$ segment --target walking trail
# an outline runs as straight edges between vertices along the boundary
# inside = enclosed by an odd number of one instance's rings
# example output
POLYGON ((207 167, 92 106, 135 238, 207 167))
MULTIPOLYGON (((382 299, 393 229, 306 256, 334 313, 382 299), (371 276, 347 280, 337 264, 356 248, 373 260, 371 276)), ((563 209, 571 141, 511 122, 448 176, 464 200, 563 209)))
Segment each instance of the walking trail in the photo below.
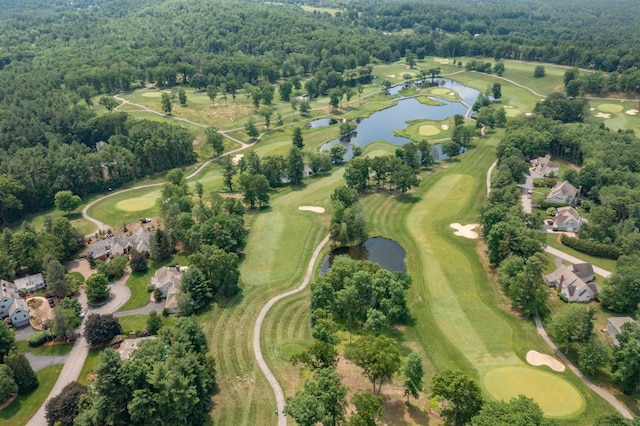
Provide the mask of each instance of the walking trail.
POLYGON ((301 291, 308 285, 313 272, 315 263, 322 249, 329 241, 329 234, 318 244, 309 262, 306 274, 302 283, 297 288, 278 295, 269 300, 264 306, 259 314, 254 327, 253 342, 254 353, 259 366, 266 377, 275 394, 278 414, 278 426, 287 426, 287 418, 284 414, 285 399, 283 391, 277 380, 264 359, 261 349, 260 343, 261 329, 263 321, 269 311, 277 302, 301 291))
MULTIPOLYGON (((621 415, 628 419, 634 418, 624 405, 611 394, 594 383, 588 378, 560 351, 549 337, 537 313, 535 319, 536 328, 538 333, 549 347, 553 350, 554 354, 563 361, 576 376, 587 386, 613 406, 621 415)), ((565 253, 559 250, 546 246, 545 251, 570 262, 575 263, 584 263, 585 261, 565 253)), ((491 190, 490 186, 491 182, 490 178, 493 169, 497 163, 497 161, 492 164, 487 173, 487 193, 489 194, 491 190)), ((593 266, 595 272, 604 277, 609 277, 611 272, 595 266, 593 266)))

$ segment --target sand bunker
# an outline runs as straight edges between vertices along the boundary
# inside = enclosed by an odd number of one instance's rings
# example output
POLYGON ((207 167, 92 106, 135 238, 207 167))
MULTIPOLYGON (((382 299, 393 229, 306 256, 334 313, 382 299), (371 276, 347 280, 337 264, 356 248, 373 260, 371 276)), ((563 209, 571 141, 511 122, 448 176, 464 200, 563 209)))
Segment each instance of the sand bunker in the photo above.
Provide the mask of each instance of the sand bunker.
POLYGON ((457 94, 454 92, 449 92, 448 95, 450 96, 454 96, 457 94))
POLYGON ((317 213, 324 213, 325 211, 326 210, 322 207, 310 206, 300 206, 297 208, 301 211, 309 211, 317 213))
POLYGON ((525 112, 525 116, 532 116, 532 113, 531 112, 527 112, 526 114, 525 112))
POLYGON ((442 124, 441 127, 443 130, 448 130, 449 128, 450 127, 446 124, 442 124))
POLYGON ((449 60, 444 58, 434 58, 434 61, 441 64, 448 64, 449 62, 449 60))
POLYGON ((453 223, 449 225, 456 230, 455 235, 460 236, 471 239, 477 239, 479 236, 477 232, 472 230, 480 225, 474 224, 462 225, 459 223, 453 223))
POLYGON ((244 156, 244 154, 236 154, 232 159, 232 164, 237 165, 239 162, 244 156))
POLYGON ((630 115, 637 115, 640 111, 636 109, 631 109, 626 111, 625 110, 625 114, 630 115))
POLYGON ((565 366, 560 362, 554 358, 548 355, 540 353, 534 350, 530 350, 526 355, 526 359, 528 363, 534 366, 539 366, 544 365, 548 366, 553 370, 558 372, 562 372, 565 370, 565 366))
POLYGON ((611 114, 607 113, 598 112, 595 116, 597 118, 603 118, 607 119, 611 118, 611 114))
POLYGON ((386 75, 386 77, 391 78, 395 78, 395 74, 388 74, 390 75, 386 75))
POLYGON ((507 109, 511 109, 514 107, 510 105, 505 105, 504 108, 507 109))
POLYGON ((594 111, 595 109, 596 108, 592 107, 591 106, 590 111, 594 111))

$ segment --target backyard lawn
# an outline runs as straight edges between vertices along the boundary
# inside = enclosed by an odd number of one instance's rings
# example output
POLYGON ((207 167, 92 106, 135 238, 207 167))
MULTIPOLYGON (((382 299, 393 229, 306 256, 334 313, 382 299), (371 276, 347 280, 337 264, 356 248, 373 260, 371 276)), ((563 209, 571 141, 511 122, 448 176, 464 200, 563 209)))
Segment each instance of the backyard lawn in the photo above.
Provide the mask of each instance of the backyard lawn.
POLYGON ((62 364, 56 364, 45 368, 37 372, 39 384, 38 388, 26 395, 19 396, 12 404, 0 412, 0 424, 7 425, 25 425, 38 410, 45 401, 56 381, 62 369, 62 364))

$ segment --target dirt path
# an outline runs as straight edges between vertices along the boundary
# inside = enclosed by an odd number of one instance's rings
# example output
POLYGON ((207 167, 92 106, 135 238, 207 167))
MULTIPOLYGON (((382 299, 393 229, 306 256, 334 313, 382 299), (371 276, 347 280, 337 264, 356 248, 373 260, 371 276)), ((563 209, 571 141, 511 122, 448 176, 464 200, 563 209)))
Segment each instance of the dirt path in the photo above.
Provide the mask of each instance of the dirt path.
POLYGON ((261 329, 263 321, 272 306, 281 300, 302 291, 308 284, 312 275, 316 261, 322 249, 329 241, 329 235, 327 235, 319 244, 314 251, 309 263, 306 274, 302 283, 297 288, 278 295, 269 300, 264 306, 260 312, 254 326, 253 343, 254 353, 259 366, 269 382, 275 394, 278 413, 278 426, 287 426, 287 417, 283 415, 285 403, 284 395, 283 391, 276 378, 269 368, 263 356, 260 345, 261 329))

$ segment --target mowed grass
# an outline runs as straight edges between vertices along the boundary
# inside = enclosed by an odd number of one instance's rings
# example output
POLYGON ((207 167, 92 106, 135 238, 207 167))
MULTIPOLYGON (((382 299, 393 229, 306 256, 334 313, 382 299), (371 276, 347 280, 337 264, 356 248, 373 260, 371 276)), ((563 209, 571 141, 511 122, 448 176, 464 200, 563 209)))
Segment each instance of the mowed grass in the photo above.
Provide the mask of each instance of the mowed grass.
POLYGON ((54 356, 65 355, 69 353, 73 347, 72 343, 59 344, 46 346, 32 347, 28 345, 27 341, 16 341, 16 345, 18 352, 23 353, 27 353, 29 352, 37 356, 54 356))
POLYGON ((62 364, 57 364, 47 367, 37 372, 39 384, 38 388, 26 395, 18 396, 11 405, 0 411, 0 424, 7 425, 25 425, 38 410, 45 401, 56 381, 62 369, 62 364))
POLYGON ((608 271, 614 273, 616 269, 617 260, 607 259, 593 256, 580 252, 558 242, 558 234, 550 233, 546 235, 546 244, 551 247, 555 248, 562 251, 567 254, 583 260, 608 271))
POLYGON ((90 383, 87 379, 90 373, 91 373, 96 369, 98 365, 101 352, 107 348, 90 348, 82 369, 78 378, 78 382, 86 386, 90 383))
POLYGON ((116 194, 107 197, 92 206, 88 210, 88 214, 92 217, 112 227, 117 227, 138 221, 142 217, 153 217, 158 216, 159 210, 156 200, 160 199, 160 186, 153 186, 155 187, 137 189, 116 194), (151 207, 140 209, 142 210, 130 210, 138 198, 143 199, 143 203, 145 207, 151 205, 151 207), (124 203, 126 210, 118 207, 120 203, 124 203), (153 205, 148 201, 153 200, 153 205))
MULTIPOLYGON (((148 316, 147 314, 136 314, 134 315, 130 315, 123 317, 119 317, 118 320, 122 327, 124 336, 128 337, 130 332, 134 332, 141 331, 146 329, 146 324, 148 316)), ((161 316, 163 327, 170 327, 174 325, 177 320, 176 316, 161 316)))
POLYGON ((628 129, 634 131, 637 136, 640 136, 640 113, 632 114, 627 114, 627 111, 640 110, 640 107, 637 101, 624 101, 624 102, 609 100, 592 100, 589 100, 590 107, 593 109, 587 116, 587 120, 590 124, 595 125, 603 124, 610 129, 615 131, 628 129), (598 112, 610 114, 610 118, 595 117, 598 112))

